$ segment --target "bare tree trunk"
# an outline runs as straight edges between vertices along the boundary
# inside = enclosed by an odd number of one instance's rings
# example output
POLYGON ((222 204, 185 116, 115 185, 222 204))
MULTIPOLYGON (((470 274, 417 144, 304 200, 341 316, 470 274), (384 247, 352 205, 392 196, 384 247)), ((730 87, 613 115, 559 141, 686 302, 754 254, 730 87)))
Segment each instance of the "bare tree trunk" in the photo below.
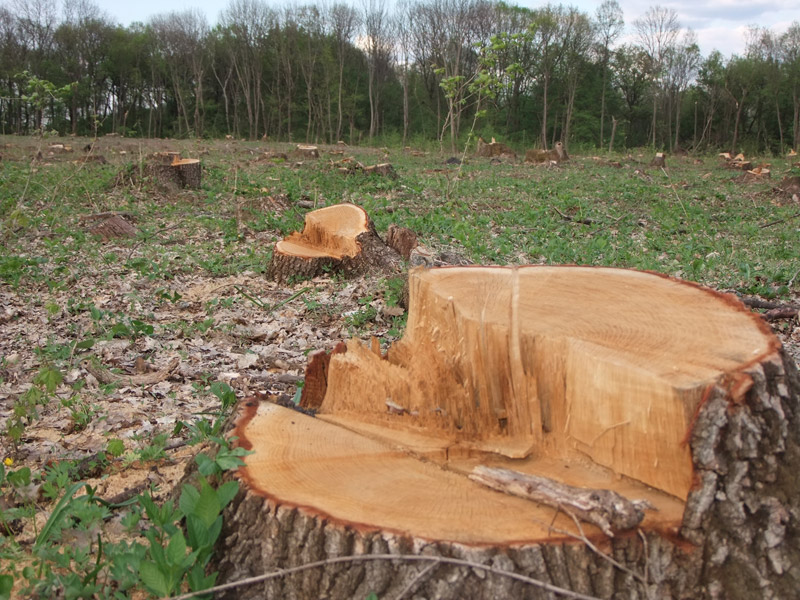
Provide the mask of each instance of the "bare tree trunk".
POLYGON ((612 114, 612 127, 611 131, 609 147, 608 151, 611 153, 613 149, 614 140, 618 122, 618 121, 612 114))
POLYGON ((795 89, 793 93, 793 149, 800 151, 800 97, 795 89))
POLYGON ((652 147, 655 148, 656 146, 656 139, 657 117, 657 94, 654 89, 653 101, 652 122, 651 121, 652 135, 652 147))
POLYGON ((600 142, 599 146, 601 149, 604 145, 604 128, 605 110, 606 88, 607 83, 606 80, 607 76, 605 63, 604 62, 603 70, 601 100, 600 130, 600 142))
POLYGON ((542 120, 541 135, 542 149, 546 150, 548 146, 547 133, 547 121, 548 99, 548 91, 549 75, 547 72, 544 77, 543 90, 543 103, 542 120))
POLYGON ((735 119, 733 136, 730 153, 734 154, 738 140, 739 128, 741 117, 742 110, 746 94, 743 94, 742 100, 741 102, 737 102, 737 106, 735 119))
POLYGON ((402 144, 404 148, 407 144, 408 140, 409 124, 409 93, 408 70, 407 60, 404 66, 403 85, 403 139, 402 144))

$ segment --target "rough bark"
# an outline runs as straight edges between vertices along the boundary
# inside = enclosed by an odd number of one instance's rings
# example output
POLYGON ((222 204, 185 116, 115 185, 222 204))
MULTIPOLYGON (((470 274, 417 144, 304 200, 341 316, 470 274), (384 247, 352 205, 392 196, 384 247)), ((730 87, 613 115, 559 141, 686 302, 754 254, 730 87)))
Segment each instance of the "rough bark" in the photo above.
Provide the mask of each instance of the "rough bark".
POLYGON ((417 234, 409 228, 401 227, 391 224, 387 230, 386 243, 403 257, 404 260, 409 260, 412 251, 418 244, 417 234))
MULTIPOLYGON (((199 159, 179 159, 173 158, 171 162, 166 162, 167 154, 163 153, 150 162, 144 165, 143 172, 144 176, 149 177, 158 185, 169 188, 173 187, 193 189, 199 189, 201 184, 201 164, 199 159)), ((134 183, 139 177, 139 168, 135 166, 120 173, 117 178, 117 183, 124 183, 127 178, 134 183)))

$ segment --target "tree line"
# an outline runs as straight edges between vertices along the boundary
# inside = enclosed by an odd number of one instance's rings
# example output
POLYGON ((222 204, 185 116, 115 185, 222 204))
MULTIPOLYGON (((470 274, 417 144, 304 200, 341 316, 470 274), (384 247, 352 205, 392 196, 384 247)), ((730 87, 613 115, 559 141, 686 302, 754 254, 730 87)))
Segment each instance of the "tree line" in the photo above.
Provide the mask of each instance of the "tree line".
POLYGON ((153 137, 222 137, 332 143, 439 141, 453 151, 472 131, 527 146, 550 147, 557 141, 587 147, 630 147, 648 145, 665 150, 715 148, 775 153, 800 146, 800 25, 796 22, 783 34, 755 27, 749 30, 745 54, 726 57, 716 51, 702 57, 694 33, 682 27, 674 11, 655 5, 631 23, 633 35, 623 39, 624 15, 616 0, 605 0, 592 15, 554 3, 532 10, 492 0, 402 0, 390 7, 385 0, 364 0, 358 7, 345 3, 271 6, 262 0, 231 0, 212 27, 198 10, 165 13, 126 27, 118 25, 89 0, 10 0, 0 5, 0 134, 27 134, 41 130, 80 135, 118 134, 153 137))

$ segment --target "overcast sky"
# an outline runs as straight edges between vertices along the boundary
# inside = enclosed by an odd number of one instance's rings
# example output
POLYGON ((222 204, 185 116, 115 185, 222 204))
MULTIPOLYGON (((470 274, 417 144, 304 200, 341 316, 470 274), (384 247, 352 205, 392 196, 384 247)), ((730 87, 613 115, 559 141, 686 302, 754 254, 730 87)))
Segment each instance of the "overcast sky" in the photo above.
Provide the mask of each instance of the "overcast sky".
MULTIPOLYGON (((745 34, 750 25, 759 25, 780 33, 784 32, 793 21, 800 21, 800 0, 674 0, 655 2, 644 0, 618 0, 623 10, 626 24, 626 32, 630 32, 632 22, 654 4, 673 9, 677 12, 682 26, 692 28, 697 35, 702 54, 706 57, 714 48, 720 51, 727 57, 744 52, 745 34)), ((125 26, 134 21, 146 21, 152 16, 164 12, 179 11, 196 7, 204 12, 210 24, 216 23, 220 12, 229 4, 229 0, 113 0, 98 0, 99 6, 125 26)), ((573 5, 592 16, 601 0, 567 0, 555 4, 573 5)), ((543 6, 545 2, 533 0, 506 0, 510 3, 533 8, 543 6)), ((354 5, 361 6, 360 0, 350 0, 354 5)), ((303 4, 305 0, 294 0, 298 4, 303 4)), ((275 2, 267 2, 272 5, 283 5, 275 2)))

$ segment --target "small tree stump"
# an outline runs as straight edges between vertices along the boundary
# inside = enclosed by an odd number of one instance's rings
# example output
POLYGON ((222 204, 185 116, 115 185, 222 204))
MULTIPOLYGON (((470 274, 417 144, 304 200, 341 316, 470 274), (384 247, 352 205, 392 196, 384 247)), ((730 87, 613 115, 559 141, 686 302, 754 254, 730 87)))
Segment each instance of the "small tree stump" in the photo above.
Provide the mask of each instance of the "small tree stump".
POLYGON ((317 146, 305 145, 297 145, 294 153, 297 157, 301 158, 310 159, 315 159, 319 158, 319 152, 317 146))
POLYGON ((411 251, 418 245, 417 235, 412 229, 391 224, 387 231, 386 244, 400 254, 404 260, 410 260, 411 251))
POLYGON ((552 150, 530 149, 526 151, 525 160, 526 163, 539 164, 551 162, 562 162, 568 160, 569 158, 561 142, 559 141, 552 150))
POLYGON ((367 175, 374 174, 394 179, 398 177, 396 172, 392 165, 388 163, 382 163, 380 164, 365 166, 363 169, 363 173, 367 175))
POLYGON ((747 171, 746 174, 749 179, 756 180, 760 180, 767 179, 771 177, 771 173, 770 169, 763 167, 759 166, 747 171))
POLYGON ((651 167, 662 168, 666 168, 665 158, 665 154, 661 152, 655 153, 655 155, 650 164, 651 167))
POLYGON ((105 241, 116 238, 131 238, 137 236, 137 231, 135 227, 121 215, 117 214, 113 214, 104 218, 89 229, 89 233, 100 237, 105 241))
POLYGON ((199 189, 201 184, 201 164, 199 159, 175 159, 168 163, 158 162, 145 165, 145 174, 153 178, 156 183, 165 187, 176 186, 180 188, 199 189))
POLYGON ((475 155, 479 157, 494 158, 492 157, 512 158, 516 158, 516 153, 509 147, 507 145, 500 142, 496 142, 493 137, 491 142, 487 143, 481 136, 478 139, 475 155))
POLYGON ((437 563, 421 576, 422 565, 402 561, 405 554, 463 558, 598 598, 793 598, 800 586, 800 375, 764 322, 732 297, 656 274, 606 268, 537 266, 512 268, 464 267, 417 269, 410 273, 410 305, 406 333, 385 354, 354 339, 307 373, 305 406, 318 406, 317 419, 270 403, 245 406, 234 435, 253 452, 238 473, 243 487, 226 512, 216 564, 223 582, 338 557, 392 554, 400 560, 327 564, 232 591, 229 598, 362 598, 371 593, 390 599, 407 593, 430 599, 549 598, 542 590, 479 570, 437 563), (562 483, 559 493, 597 501, 609 490, 628 500, 645 500, 651 505, 636 531, 579 522, 568 515, 568 502, 561 509, 488 489, 468 477, 478 465, 504 468, 562 483))
POLYGON ((310 278, 332 270, 353 276, 373 269, 387 273, 400 271, 401 265, 400 256, 381 240, 366 212, 360 207, 350 204, 341 204, 308 212, 305 217, 305 224, 302 232, 295 232, 275 245, 267 276, 279 282, 284 282, 291 277, 310 278))

